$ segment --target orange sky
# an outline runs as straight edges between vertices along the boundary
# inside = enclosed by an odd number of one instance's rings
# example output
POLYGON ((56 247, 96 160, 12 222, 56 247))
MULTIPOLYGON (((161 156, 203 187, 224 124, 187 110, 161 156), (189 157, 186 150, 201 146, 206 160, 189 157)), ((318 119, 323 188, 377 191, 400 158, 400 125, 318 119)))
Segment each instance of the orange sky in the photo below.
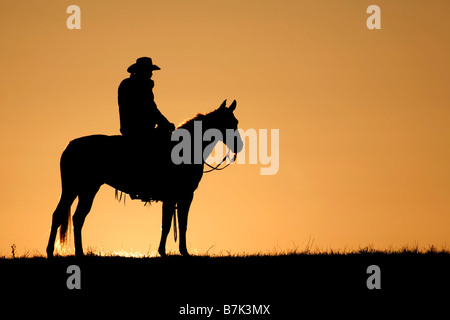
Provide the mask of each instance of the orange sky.
MULTIPOLYGON (((107 1, 9 1, 0 11, 0 88, 0 255, 10 255, 10 246, 15 243, 19 254, 27 250, 44 253, 53 212, 60 195, 59 156, 70 140, 87 134, 119 134, 117 87, 127 74, 126 69, 139 56, 150 56, 162 70, 154 73, 156 102, 162 112, 175 124, 200 112, 209 112, 225 99, 239 101, 235 112, 242 129, 280 129, 280 167, 277 176, 260 176, 260 165, 234 165, 223 171, 206 174, 196 192, 189 218, 187 249, 202 253, 214 245, 210 252, 253 253, 304 247, 310 238, 322 249, 355 248, 371 244, 376 248, 397 247, 417 243, 420 247, 450 245, 450 98, 448 87, 450 44, 449 1, 312 1, 289 0, 107 1), (366 8, 373 3, 381 7, 382 30, 368 30, 366 8), (68 30, 66 8, 73 3, 81 7, 81 30, 68 30)), ((116 202, 113 188, 102 186, 83 229, 84 245, 108 251, 127 250, 153 253, 159 244, 161 217, 161 203, 146 207, 139 201, 116 202)), ((170 235, 167 248, 172 251, 177 247, 170 235)))

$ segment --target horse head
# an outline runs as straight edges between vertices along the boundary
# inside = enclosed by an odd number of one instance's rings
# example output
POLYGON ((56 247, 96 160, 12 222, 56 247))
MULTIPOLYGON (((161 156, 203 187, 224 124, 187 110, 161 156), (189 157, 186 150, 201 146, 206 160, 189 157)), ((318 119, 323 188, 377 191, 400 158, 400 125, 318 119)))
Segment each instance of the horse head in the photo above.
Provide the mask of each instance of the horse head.
POLYGON ((233 152, 236 154, 242 150, 243 146, 243 142, 239 131, 237 127, 239 122, 235 116, 234 112, 236 108, 236 100, 233 101, 229 107, 226 107, 226 100, 224 100, 220 107, 213 112, 215 118, 215 122, 214 127, 221 131, 223 139, 223 143, 233 152))

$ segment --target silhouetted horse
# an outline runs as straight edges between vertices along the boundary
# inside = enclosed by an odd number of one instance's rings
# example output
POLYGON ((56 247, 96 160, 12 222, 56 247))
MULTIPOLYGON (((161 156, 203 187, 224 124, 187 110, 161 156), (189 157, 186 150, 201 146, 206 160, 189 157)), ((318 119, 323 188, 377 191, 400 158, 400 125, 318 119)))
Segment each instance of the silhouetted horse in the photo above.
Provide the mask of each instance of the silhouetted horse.
MULTIPOLYGON (((61 244, 65 242, 70 219, 70 207, 78 195, 78 203, 73 219, 75 250, 76 256, 83 256, 81 232, 84 221, 91 208, 95 196, 102 184, 107 184, 121 191, 129 194, 133 198, 139 198, 143 200, 159 200, 163 202, 162 213, 162 231, 159 249, 159 255, 165 256, 165 244, 171 225, 171 221, 177 208, 180 238, 179 248, 181 255, 189 255, 186 246, 186 236, 188 212, 193 198, 193 194, 202 178, 204 161, 194 164, 194 135, 195 121, 201 121, 202 127, 201 138, 206 130, 216 128, 222 133, 223 141, 234 153, 239 153, 244 145, 237 130, 233 141, 227 141, 226 129, 236 130, 238 122, 233 113, 236 107, 236 100, 227 109, 225 100, 219 108, 205 115, 199 114, 179 127, 190 133, 191 139, 190 165, 185 162, 177 165, 172 163, 167 155, 178 142, 170 141, 165 155, 152 148, 131 143, 121 136, 114 136, 96 135, 83 137, 71 141, 62 154, 60 163, 61 169, 62 191, 60 199, 52 218, 52 225, 47 250, 48 258, 53 256, 55 239, 59 227, 61 244), (151 151, 140 152, 143 148, 151 151)), ((208 154, 213 150, 211 142, 205 142, 201 139, 201 150, 208 154)))

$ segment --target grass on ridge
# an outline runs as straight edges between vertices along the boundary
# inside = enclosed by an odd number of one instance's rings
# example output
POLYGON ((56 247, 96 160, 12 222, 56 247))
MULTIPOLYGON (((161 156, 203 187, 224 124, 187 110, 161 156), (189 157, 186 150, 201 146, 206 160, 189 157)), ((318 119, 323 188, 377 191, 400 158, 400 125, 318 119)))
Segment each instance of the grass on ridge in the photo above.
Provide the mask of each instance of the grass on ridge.
MULTIPOLYGON (((330 248, 325 250, 318 247, 312 248, 313 242, 309 242, 304 249, 299 249, 299 247, 294 245, 294 248, 288 249, 280 249, 275 247, 270 251, 251 253, 243 252, 233 253, 227 250, 223 250, 218 253, 208 253, 213 246, 203 253, 199 253, 195 249, 190 252, 191 256, 198 257, 223 258, 269 257, 296 256, 346 256, 369 255, 450 255, 450 250, 445 247, 439 249, 432 245, 427 248, 420 248, 416 245, 412 246, 404 246, 400 248, 390 248, 382 250, 376 249, 371 245, 352 250, 345 249, 334 249, 330 248)), ((159 256, 156 251, 145 254, 139 252, 122 250, 114 251, 106 251, 99 249, 88 247, 84 254, 89 257, 111 257, 134 258, 158 258, 159 256)), ((16 251, 16 247, 13 243, 10 255, 0 255, 0 260, 7 259, 46 258, 46 255, 42 254, 36 249, 32 251, 26 250, 22 255, 18 255, 16 251)), ((56 257, 74 256, 74 253, 69 250, 61 254, 55 254, 56 257)), ((173 252, 169 251, 167 256, 177 256, 180 254, 176 251, 173 252)))

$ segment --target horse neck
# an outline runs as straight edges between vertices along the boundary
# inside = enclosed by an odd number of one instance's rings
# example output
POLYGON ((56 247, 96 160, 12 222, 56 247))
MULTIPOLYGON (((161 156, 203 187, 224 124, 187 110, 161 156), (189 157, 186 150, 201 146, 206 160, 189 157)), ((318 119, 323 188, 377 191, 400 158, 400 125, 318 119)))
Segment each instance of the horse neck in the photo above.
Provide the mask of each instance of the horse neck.
POLYGON ((206 115, 198 116, 194 118, 180 128, 186 129, 189 133, 191 138, 191 151, 192 163, 194 163, 195 152, 199 152, 195 149, 199 146, 196 144, 200 143, 201 153, 202 151, 202 157, 205 152, 209 156, 216 145, 218 141, 214 139, 214 142, 208 141, 203 141, 203 137, 206 130, 215 128, 214 124, 211 122, 211 113, 206 115), (198 122, 202 123, 200 127, 198 122), (194 122, 198 121, 197 124, 194 122))

